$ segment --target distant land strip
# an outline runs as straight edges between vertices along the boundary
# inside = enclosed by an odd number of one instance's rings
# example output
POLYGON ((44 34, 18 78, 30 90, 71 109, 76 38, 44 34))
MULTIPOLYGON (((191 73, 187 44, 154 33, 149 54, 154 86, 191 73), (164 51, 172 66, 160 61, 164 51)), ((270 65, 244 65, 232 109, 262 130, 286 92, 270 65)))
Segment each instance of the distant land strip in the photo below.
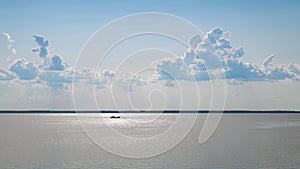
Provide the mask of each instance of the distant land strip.
POLYGON ((78 111, 70 110, 0 110, 0 114, 2 114, 6 113, 7 114, 12 113, 19 114, 17 113, 28 114, 35 114, 33 113, 40 114, 49 114, 54 113, 66 114, 85 113, 204 113, 202 114, 211 113, 219 113, 221 112, 229 114, 233 113, 239 113, 243 114, 250 113, 266 113, 270 114, 279 113, 300 113, 300 110, 222 110, 173 110, 157 110, 149 111, 139 110, 141 111, 133 110, 135 111, 129 110, 122 110, 118 111, 114 110, 98 110, 100 111, 94 110, 85 110, 87 111, 82 110, 78 111))

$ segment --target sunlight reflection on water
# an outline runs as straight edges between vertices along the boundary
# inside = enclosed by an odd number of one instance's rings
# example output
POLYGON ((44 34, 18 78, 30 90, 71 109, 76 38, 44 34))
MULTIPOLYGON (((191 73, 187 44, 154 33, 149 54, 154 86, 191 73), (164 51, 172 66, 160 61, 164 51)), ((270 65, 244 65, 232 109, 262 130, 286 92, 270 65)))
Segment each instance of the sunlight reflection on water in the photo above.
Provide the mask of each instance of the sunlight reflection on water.
MULTIPOLYGON (((279 115, 237 114, 233 115, 225 114, 219 127, 211 139, 206 143, 202 145, 198 144, 197 140, 206 115, 199 115, 194 127, 190 134, 186 137, 184 141, 170 151, 154 158, 142 159, 137 160, 118 157, 107 152, 95 145, 85 134, 76 115, 32 114, 23 115, 11 114, 0 114, 0 168, 80 168, 84 169, 93 168, 172 168, 176 169, 187 168, 298 168, 300 165, 299 156, 300 158, 300 135, 299 131, 300 127, 300 115, 296 114, 279 115)), ((144 124, 129 122, 123 118, 117 119, 101 118, 97 115, 87 115, 85 123, 89 123, 90 128, 96 132, 100 132, 97 128, 105 125, 105 121, 113 126, 119 132, 136 137, 142 137, 156 134, 160 131, 172 124, 172 120, 176 119, 176 115, 168 115, 173 118, 167 118, 160 121, 152 122, 147 121, 147 116, 133 115, 140 123, 145 119, 146 123, 144 124)), ((115 140, 111 137, 106 137, 105 140, 117 144, 122 144, 122 140, 115 140)), ((186 125, 187 121, 180 125, 186 125)))

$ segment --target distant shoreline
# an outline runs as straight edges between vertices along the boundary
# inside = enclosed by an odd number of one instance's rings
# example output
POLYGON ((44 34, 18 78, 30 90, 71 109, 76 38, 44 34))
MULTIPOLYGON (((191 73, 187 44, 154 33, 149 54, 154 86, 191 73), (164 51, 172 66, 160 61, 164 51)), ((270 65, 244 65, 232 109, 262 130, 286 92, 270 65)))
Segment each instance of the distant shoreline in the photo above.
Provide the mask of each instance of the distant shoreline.
MULTIPOLYGON (((162 112, 167 114, 170 113, 197 113, 201 114, 214 113, 218 113, 221 111, 216 110, 210 110, 212 111, 206 110, 181 110, 183 111, 177 110, 164 110, 144 111, 140 111, 120 110, 122 111, 111 110, 93 111, 89 110, 85 111, 81 110, 81 111, 68 110, 62 111, 64 110, 0 110, 0 114, 67 114, 86 113, 160 113, 162 112)), ((259 113, 263 114, 264 113, 270 114, 287 113, 300 113, 300 110, 295 111, 291 110, 223 110, 221 112, 229 114, 238 114, 259 113)))

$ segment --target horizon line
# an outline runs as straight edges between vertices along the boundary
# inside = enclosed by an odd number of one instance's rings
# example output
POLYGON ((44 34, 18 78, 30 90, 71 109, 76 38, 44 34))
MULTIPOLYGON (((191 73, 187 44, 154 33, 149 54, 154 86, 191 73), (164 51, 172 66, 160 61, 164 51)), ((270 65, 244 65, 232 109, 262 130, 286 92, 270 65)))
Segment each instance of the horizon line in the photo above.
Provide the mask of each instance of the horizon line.
POLYGON ((11 113, 11 114, 16 113, 22 113, 27 114, 34 113, 38 114, 39 113, 43 114, 52 113, 63 114, 63 113, 67 114, 86 113, 160 113, 158 112, 167 113, 216 113, 220 112, 225 113, 300 113, 300 110, 257 110, 243 109, 213 110, 202 110, 204 109, 198 110, 170 110, 172 109, 164 110, 40 110, 36 109, 34 110, 0 110, 0 114, 11 113))

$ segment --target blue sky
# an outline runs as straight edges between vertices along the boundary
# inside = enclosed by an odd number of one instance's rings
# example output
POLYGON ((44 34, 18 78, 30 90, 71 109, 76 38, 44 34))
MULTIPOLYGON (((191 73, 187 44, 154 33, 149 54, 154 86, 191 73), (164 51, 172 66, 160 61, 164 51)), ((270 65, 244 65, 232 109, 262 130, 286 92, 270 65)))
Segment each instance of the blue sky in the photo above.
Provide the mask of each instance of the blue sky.
MULTIPOLYGON (((36 64, 43 62, 36 52, 32 52, 32 49, 39 47, 33 38, 35 34, 50 42, 49 53, 49 63, 55 55, 58 55, 62 62, 66 63, 72 67, 81 49, 90 36, 100 28, 114 20, 124 16, 136 13, 151 12, 160 12, 172 14, 178 16, 191 22, 198 27, 205 33, 217 27, 230 32, 230 42, 234 49, 242 46, 245 53, 242 60, 260 66, 268 56, 275 55, 277 60, 270 62, 270 66, 284 64, 300 64, 300 59, 298 50, 300 35, 300 2, 296 0, 278 0, 236 1, 232 0, 226 1, 186 1, 172 0, 160 1, 156 0, 152 1, 83 1, 76 0, 70 1, 60 1, 56 0, 48 1, 28 0, 30 1, 12 0, 4 0, 0 2, 0 20, 1 22, 0 33, 8 33, 15 42, 15 48, 18 54, 14 55, 7 48, 7 42, 4 36, 1 35, 0 42, 0 67, 9 72, 12 64, 17 64, 16 59, 23 58, 36 64), (6 56, 10 56, 9 61, 6 56)), ((21 92, 25 97, 34 93, 38 98, 43 97, 49 99, 43 103, 34 103, 34 96, 32 102, 25 103, 18 108, 38 108, 42 107, 58 109, 72 109, 70 92, 64 93, 61 99, 68 100, 65 107, 62 105, 57 107, 54 99, 48 96, 57 95, 52 82, 47 84, 51 91, 44 92, 47 88, 41 88, 41 95, 35 94, 39 92, 19 84, 31 84, 36 82, 30 82, 22 80, 14 71, 16 79, 12 80, 13 85, 10 86, 2 82, 1 90, 8 90, 7 95, 11 94, 11 100, 6 102, 11 104, 3 108, 14 109, 14 105, 13 98, 21 92)), ((278 88, 289 84, 293 86, 288 92, 286 87, 282 93, 272 94, 268 93, 271 99, 270 101, 251 105, 264 109, 272 109, 272 101, 279 103, 288 97, 298 89, 298 79, 291 82, 282 81, 278 82, 252 82, 256 92, 259 93, 263 90, 267 92, 266 86, 273 85, 278 88)), ((289 98, 283 109, 299 109, 296 104, 300 100, 294 97, 289 98)), ((242 93, 238 94, 234 92, 230 93, 232 97, 238 95, 242 97, 248 96, 246 91, 241 86, 246 86, 250 84, 241 84, 231 88, 235 88, 242 93)), ((247 100, 234 104, 230 103, 230 108, 247 108, 247 100)), ((43 69, 42 73, 36 73, 39 78, 33 80, 49 82, 43 69)), ((49 70, 64 66, 51 64, 44 69, 49 70)), ((63 83, 67 83, 68 79, 64 79, 63 83)), ((4 97, 1 98, 2 102, 4 103, 4 97)), ((277 78, 272 77, 272 81, 277 78)), ((155 43, 155 37, 152 42, 155 43)), ((262 68, 263 71, 268 68, 262 68)), ((182 55, 186 51, 182 51, 182 55)))
MULTIPOLYGON (((78 54, 79 50, 87 39, 93 33, 99 28, 113 20, 126 15, 139 12, 164 12, 180 16, 190 21, 199 27, 202 31, 207 31, 216 26, 221 27, 232 32, 232 43, 237 45, 246 46, 247 54, 246 59, 253 62, 261 62, 264 57, 274 53, 277 57, 277 60, 282 63, 297 62, 300 60, 297 56, 297 50, 300 26, 300 20, 299 1, 284 0, 266 1, 218 1, 138 1, 68 1, 37 1, 33 0, 27 1, 8 0, 1 2, 0 10, 1 32, 8 32, 13 35, 18 41, 16 44, 21 51, 25 53, 27 48, 32 44, 31 39, 32 34, 37 33, 48 37, 56 47, 57 51, 66 57, 67 61, 72 61, 72 57, 78 54)), ((31 54, 27 51, 27 55, 31 54)))

